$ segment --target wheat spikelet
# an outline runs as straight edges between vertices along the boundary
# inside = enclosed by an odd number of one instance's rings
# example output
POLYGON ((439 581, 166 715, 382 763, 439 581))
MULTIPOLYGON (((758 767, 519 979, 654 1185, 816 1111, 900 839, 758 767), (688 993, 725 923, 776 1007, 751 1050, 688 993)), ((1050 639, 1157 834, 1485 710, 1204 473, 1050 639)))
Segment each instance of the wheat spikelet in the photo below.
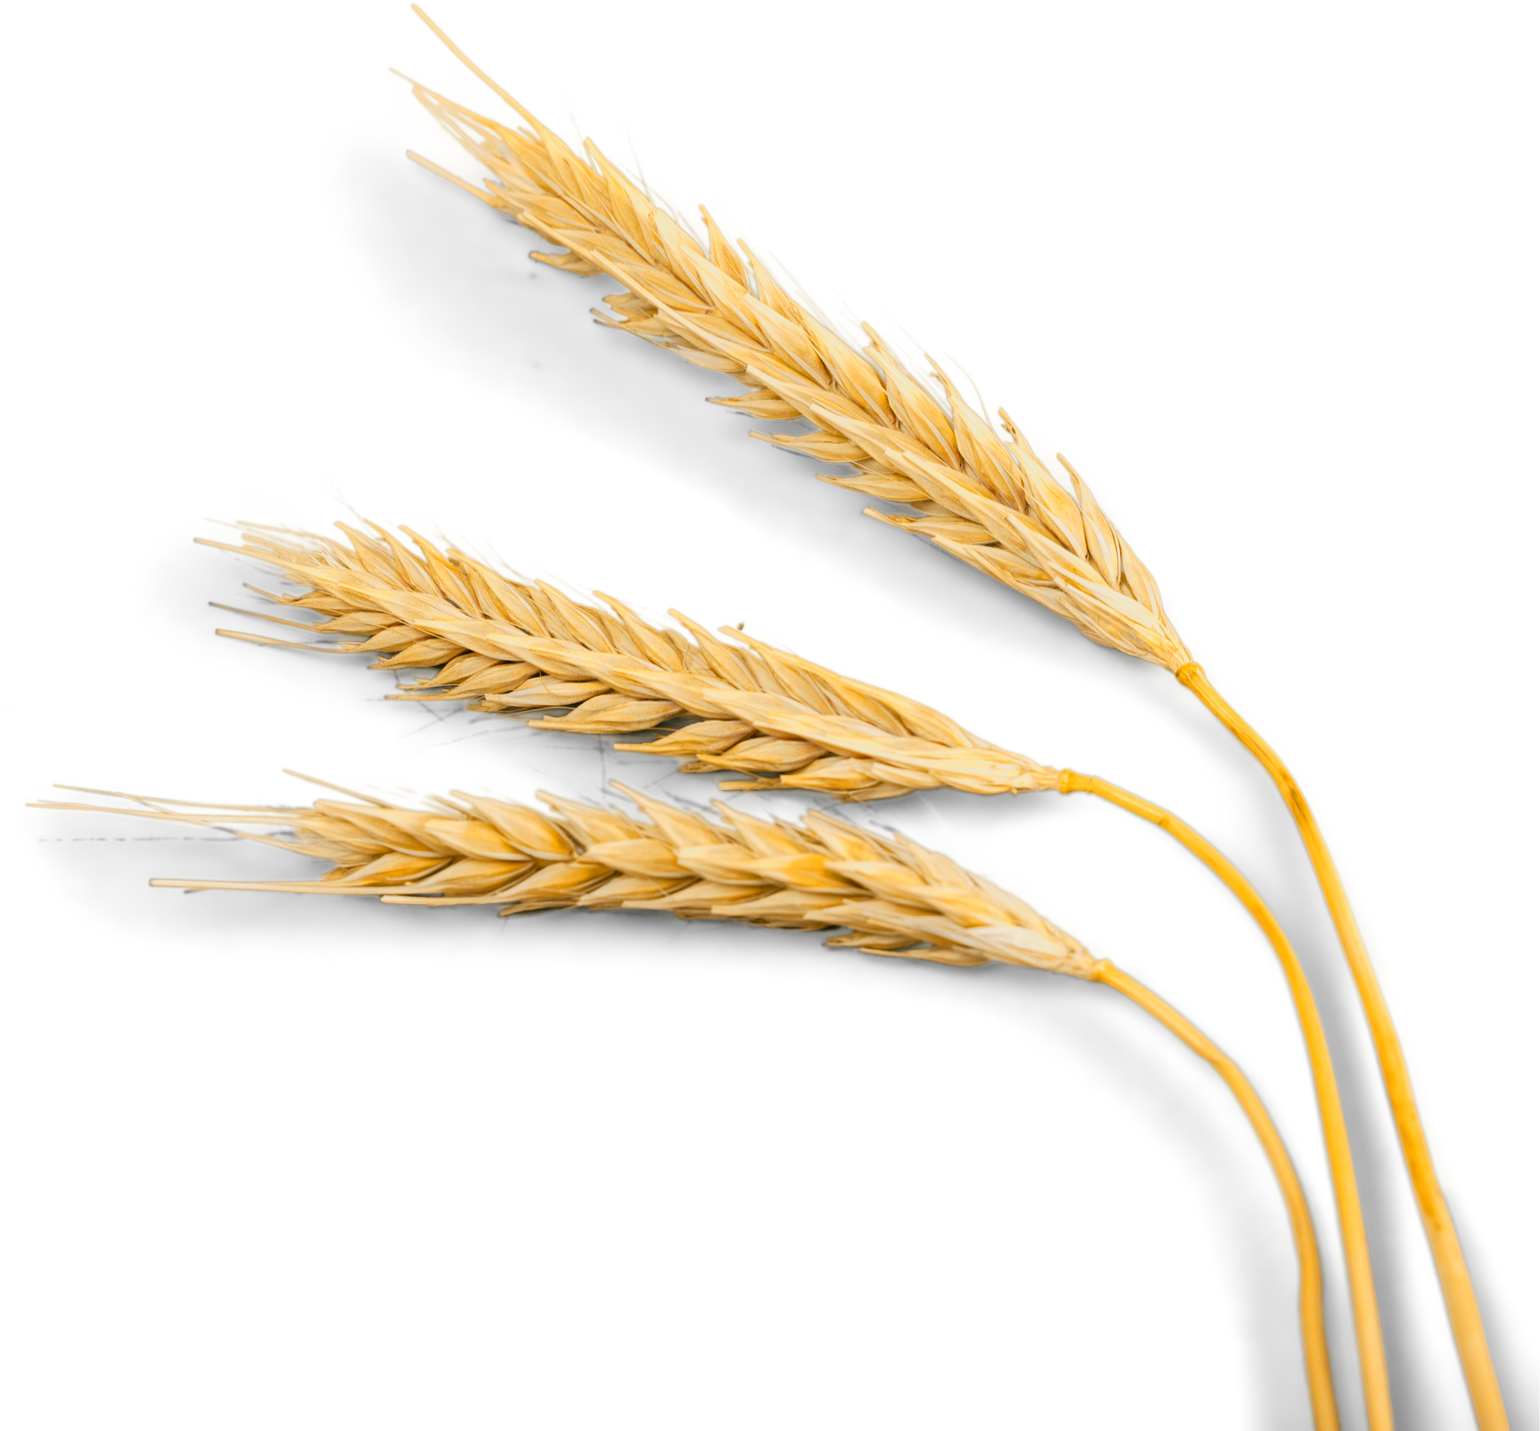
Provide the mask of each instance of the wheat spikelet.
POLYGON ((207 542, 277 567, 309 590, 299 595, 260 593, 281 603, 326 615, 321 624, 290 623, 308 630, 353 637, 323 650, 378 653, 380 669, 437 668, 399 695, 410 700, 473 699, 477 709, 506 712, 569 711, 530 722, 539 728, 598 734, 645 732, 682 719, 688 722, 647 743, 619 747, 686 759, 685 770, 744 771, 757 779, 724 783, 727 788, 800 788, 865 801, 943 785, 983 795, 1055 788, 1059 773, 982 741, 937 712, 889 691, 855 681, 730 630, 725 641, 680 616, 691 635, 651 625, 613 597, 602 597, 609 609, 578 603, 547 584, 514 580, 454 549, 446 553, 413 532, 411 547, 381 527, 368 534, 344 526, 351 543, 248 526, 241 546, 207 542))
MULTIPOLYGON (((714 400, 756 418, 807 420, 813 433, 755 437, 856 471, 824 480, 878 499, 910 505, 916 515, 868 514, 917 534, 1058 613, 1099 643, 1176 670, 1192 659, 1165 613, 1155 581, 1066 461, 1075 494, 1060 485, 1001 411, 1009 442, 963 400, 949 377, 932 362, 944 399, 936 397, 868 327, 869 346, 860 352, 785 292, 746 245, 739 256, 703 207, 706 236, 698 237, 586 140, 584 159, 471 64, 530 127, 508 128, 415 83, 412 92, 456 140, 491 172, 484 189, 457 183, 564 251, 531 257, 574 274, 607 274, 625 286, 599 321, 665 348, 698 366, 732 375, 749 390, 741 397, 714 400)), ((454 180, 439 167, 412 154, 419 163, 454 180)))

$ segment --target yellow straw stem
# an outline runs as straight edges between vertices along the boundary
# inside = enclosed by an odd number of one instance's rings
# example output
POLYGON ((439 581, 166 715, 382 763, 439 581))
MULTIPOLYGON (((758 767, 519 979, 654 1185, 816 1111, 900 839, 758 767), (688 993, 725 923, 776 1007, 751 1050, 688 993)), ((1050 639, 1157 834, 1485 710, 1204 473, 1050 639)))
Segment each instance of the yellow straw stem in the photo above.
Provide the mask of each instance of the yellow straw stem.
POLYGON ((1374 1431, 1391 1431, 1393 1416, 1381 1324, 1367 1238, 1347 1128, 1326 1035, 1306 974, 1281 925, 1255 889, 1229 860, 1194 829, 1162 807, 1096 777, 1065 770, 1061 775, 1060 788, 1064 793, 1087 792, 1151 822, 1169 834, 1214 872, 1250 912, 1271 944, 1283 970, 1304 1037, 1324 1135, 1347 1268, 1368 1426, 1374 1431))
POLYGON ((1300 1267, 1300 1318, 1315 1431, 1337 1431, 1339 1424, 1326 1341, 1320 1256, 1310 1212, 1296 1172, 1280 1136, 1258 1094, 1235 1063, 1194 1025, 1147 987, 1107 961, 1098 960, 1089 977, 1119 991, 1162 1024, 1215 1069, 1237 1099, 1260 1140, 1286 1202, 1300 1267))
POLYGON ((1199 666, 1192 662, 1178 669, 1175 674, 1268 771, 1288 807, 1303 841, 1331 915, 1367 1019, 1398 1136, 1438 1275, 1479 1431, 1508 1431, 1509 1425, 1475 1293, 1453 1221, 1440 1186, 1416 1104, 1403 1049, 1337 869, 1304 796, 1281 759, 1218 693, 1199 666))

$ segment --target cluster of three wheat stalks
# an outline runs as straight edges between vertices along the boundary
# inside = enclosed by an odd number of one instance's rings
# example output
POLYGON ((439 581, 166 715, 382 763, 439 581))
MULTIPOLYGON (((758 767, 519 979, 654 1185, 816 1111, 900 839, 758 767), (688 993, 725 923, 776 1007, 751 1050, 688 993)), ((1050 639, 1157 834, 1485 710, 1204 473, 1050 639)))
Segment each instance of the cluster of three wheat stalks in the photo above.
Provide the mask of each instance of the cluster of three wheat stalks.
MULTIPOLYGON (((417 85, 415 94, 490 172, 484 189, 462 186, 565 251, 535 258, 578 273, 606 273, 624 285, 604 320, 674 351, 687 361, 738 377, 748 393, 726 403, 765 418, 804 418, 815 432, 766 439, 854 469, 852 475, 824 479, 914 509, 914 516, 869 513, 915 533, 1069 619, 1091 639, 1169 668, 1265 767, 1288 805, 1318 877, 1368 1022, 1400 1143, 1438 1273, 1473 1409, 1482 1431, 1498 1431, 1508 1424, 1472 1284, 1420 1122, 1402 1049, 1338 872, 1306 800, 1277 754, 1221 697, 1188 652, 1165 612, 1154 580, 1067 461, 1073 495, 1058 484, 1001 411, 1010 442, 1002 442, 938 367, 934 374, 948 401, 945 409, 869 329, 870 346, 860 354, 786 293, 747 248, 740 257, 703 210, 709 242, 703 246, 589 142, 586 161, 478 69, 434 26, 441 39, 529 125, 525 130, 498 124, 417 85)), ((1337 1179, 1352 1278, 1360 1360, 1371 1426, 1388 1428, 1392 1413, 1365 1251, 1357 1270, 1337 1179)))

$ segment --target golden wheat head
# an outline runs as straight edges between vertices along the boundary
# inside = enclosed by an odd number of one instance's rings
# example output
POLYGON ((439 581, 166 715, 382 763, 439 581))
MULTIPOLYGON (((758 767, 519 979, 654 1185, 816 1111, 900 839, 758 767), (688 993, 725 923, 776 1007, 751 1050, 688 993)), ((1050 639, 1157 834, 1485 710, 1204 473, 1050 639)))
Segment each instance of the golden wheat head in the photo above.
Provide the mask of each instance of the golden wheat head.
POLYGON ((587 140, 581 156, 471 64, 529 127, 502 125, 415 83, 412 92, 438 121, 491 174, 479 190, 416 155, 411 156, 564 250, 531 257, 574 274, 606 274, 625 286, 599 320, 667 349, 693 364, 732 376, 749 389, 743 396, 714 400, 756 418, 811 422, 815 432, 755 437, 855 471, 823 479, 882 500, 909 505, 916 515, 868 514, 921 536, 1066 618, 1091 639, 1176 671, 1192 659, 1166 614, 1154 578, 1101 510, 1090 490, 1062 457, 1074 494, 1058 483, 1001 410, 1008 441, 963 400, 949 376, 932 362, 938 397, 867 327, 868 346, 859 351, 786 293, 746 244, 735 250, 703 207, 704 236, 697 236, 587 140))
POLYGON ((720 919, 802 930, 845 930, 827 942, 875 953, 960 965, 1007 962, 1091 979, 1096 963, 1081 945, 1018 898, 899 834, 881 835, 817 813, 798 823, 757 819, 718 803, 716 819, 617 786, 635 803, 637 815, 542 794, 552 813, 461 792, 418 810, 367 797, 318 800, 308 808, 213 806, 122 795, 131 807, 41 802, 41 808, 106 810, 225 830, 331 863, 318 879, 294 881, 156 880, 169 887, 377 896, 395 904, 500 904, 503 915, 557 908, 656 910, 691 919, 720 919))
MULTIPOLYGON (((305 630, 352 638, 322 649, 375 653, 382 669, 437 668, 398 696, 410 700, 473 699, 478 709, 506 712, 568 711, 530 722, 543 729, 617 735, 669 727, 650 742, 619 747, 685 759, 687 770, 742 771, 756 779, 724 783, 727 788, 799 788, 861 801, 945 786, 983 795, 1054 788, 1059 773, 982 741, 934 710, 882 689, 855 681, 726 628, 724 640, 674 612, 689 634, 649 624, 616 598, 603 596, 607 609, 577 602, 547 584, 515 580, 454 549, 446 553, 413 532, 410 545, 371 523, 372 535, 344 527, 350 542, 248 526, 241 546, 208 543, 273 565, 308 589, 300 594, 259 593, 327 617, 320 623, 289 622, 305 630)), ((267 644, 299 644, 223 632, 267 644)))

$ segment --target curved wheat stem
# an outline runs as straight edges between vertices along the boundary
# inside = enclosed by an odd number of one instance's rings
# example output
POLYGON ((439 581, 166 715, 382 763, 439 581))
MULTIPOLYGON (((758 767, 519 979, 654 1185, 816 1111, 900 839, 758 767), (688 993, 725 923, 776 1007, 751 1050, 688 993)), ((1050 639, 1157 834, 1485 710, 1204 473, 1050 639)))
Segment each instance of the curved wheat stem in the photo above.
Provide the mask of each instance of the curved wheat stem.
POLYGON ((718 820, 617 786, 638 806, 638 815, 542 795, 553 814, 461 792, 418 810, 364 797, 316 800, 310 808, 191 805, 187 802, 118 795, 132 807, 38 801, 38 808, 102 810, 222 829, 331 863, 320 879, 292 881, 154 880, 159 887, 377 896, 388 902, 431 905, 498 904, 503 915, 569 907, 664 911, 683 918, 732 920, 790 929, 836 931, 826 942, 878 954, 967 966, 996 962, 1066 974, 1113 988, 1148 1012, 1215 1068, 1233 1093, 1260 1141, 1285 1200, 1299 1263, 1301 1331, 1314 1420, 1318 1431, 1335 1431, 1339 1424, 1330 1374, 1319 1251, 1308 1204, 1282 1140, 1258 1095, 1235 1063, 1171 1006, 1109 961, 1093 958, 1080 943, 1007 890, 899 834, 882 835, 815 812, 798 822, 759 820, 718 802, 718 820))
MULTIPOLYGON (((859 353, 780 287, 750 250, 738 256, 703 208, 704 243, 589 142, 581 157, 476 66, 414 5, 444 43, 521 116, 528 129, 506 127, 416 84, 414 94, 491 175, 480 190, 416 155, 410 156, 565 250, 531 256, 574 273, 610 275, 625 286, 599 320, 647 339, 695 364, 732 375, 749 389, 743 397, 718 400, 761 419, 805 419, 814 432, 764 439, 856 471, 827 481, 916 509, 914 518, 867 512, 923 537, 1070 620, 1089 638, 1179 673, 1199 670, 1164 611, 1156 583, 1067 461, 1074 497, 1055 481, 1001 410, 1009 443, 963 401, 945 372, 935 368, 944 403, 915 378, 868 327, 869 348, 859 353)), ((1292 798, 1298 789, 1261 756, 1216 695, 1207 704, 1272 773, 1296 820, 1359 990, 1481 1431, 1506 1431, 1508 1423, 1472 1284, 1437 1179, 1399 1045, 1339 877, 1315 824, 1292 798)), ((1384 1431, 1392 1424, 1387 1381, 1368 1398, 1371 1428, 1384 1431)))
POLYGON ((1414 1095, 1404 1051, 1335 863, 1308 803, 1287 767, 1262 737, 1226 702, 1195 663, 1179 669, 1177 676, 1265 768, 1291 812, 1325 898, 1366 1016, 1403 1154, 1439 1279, 1462 1368, 1480 1431, 1507 1431, 1508 1421, 1475 1290, 1452 1217, 1440 1185, 1414 1095))

